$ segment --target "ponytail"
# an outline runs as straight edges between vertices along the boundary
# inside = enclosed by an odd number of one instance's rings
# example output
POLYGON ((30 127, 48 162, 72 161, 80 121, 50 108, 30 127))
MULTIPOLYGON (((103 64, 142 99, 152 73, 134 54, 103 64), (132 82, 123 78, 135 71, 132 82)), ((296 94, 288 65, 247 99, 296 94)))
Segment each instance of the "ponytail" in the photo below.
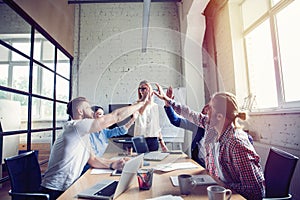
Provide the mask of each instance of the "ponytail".
POLYGON ((236 116, 236 118, 240 118, 242 120, 246 120, 246 113, 244 112, 239 112, 236 116))

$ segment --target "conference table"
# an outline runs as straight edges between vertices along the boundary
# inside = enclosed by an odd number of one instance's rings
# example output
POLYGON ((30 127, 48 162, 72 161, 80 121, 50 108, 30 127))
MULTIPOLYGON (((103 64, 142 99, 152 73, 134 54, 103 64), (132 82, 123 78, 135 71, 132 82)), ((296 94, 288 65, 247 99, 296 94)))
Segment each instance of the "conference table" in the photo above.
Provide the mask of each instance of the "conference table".
MULTIPOLYGON (((162 196, 167 195, 180 196, 184 199, 189 200, 194 200, 208 199, 207 192, 207 185, 196 186, 189 195, 181 195, 179 187, 173 186, 170 180, 170 176, 177 176, 181 174, 189 174, 193 175, 202 174, 207 174, 207 171, 187 156, 187 155, 183 153, 181 154, 171 154, 162 161, 147 161, 151 165, 147 166, 143 166, 142 168, 152 168, 159 164, 186 162, 191 162, 199 166, 196 168, 180 169, 172 171, 167 172, 157 171, 154 172, 152 186, 149 190, 140 190, 138 184, 137 178, 133 180, 133 182, 129 188, 116 199, 119 200, 133 200, 148 199, 162 196)), ((94 185, 102 180, 107 179, 118 180, 121 176, 112 176, 108 173, 98 174, 91 174, 91 169, 90 169, 84 174, 70 187, 57 199, 62 200, 79 199, 77 196, 78 193, 94 185)), ((240 195, 233 191, 231 199, 236 200, 245 199, 240 195)), ((112 153, 106 155, 103 157, 112 158, 112 157, 116 158, 116 154, 110 154, 112 153)), ((214 177, 213 178, 217 181, 218 185, 226 187, 221 181, 214 177)))

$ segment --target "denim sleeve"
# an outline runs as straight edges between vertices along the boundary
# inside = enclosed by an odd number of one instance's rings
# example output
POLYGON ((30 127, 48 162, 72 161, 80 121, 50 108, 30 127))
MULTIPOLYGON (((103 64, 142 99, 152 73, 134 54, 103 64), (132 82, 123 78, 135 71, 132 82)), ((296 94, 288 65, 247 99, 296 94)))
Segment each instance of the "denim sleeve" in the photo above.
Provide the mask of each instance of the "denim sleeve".
POLYGON ((126 126, 119 126, 121 127, 116 127, 112 129, 103 129, 102 131, 104 135, 108 138, 110 138, 116 136, 124 135, 129 131, 124 127, 126 126))
POLYGON ((184 118, 182 118, 178 115, 177 115, 172 107, 166 107, 166 106, 164 107, 167 115, 171 123, 172 124, 177 127, 183 128, 184 129, 189 130, 193 132, 197 131, 198 127, 198 126, 184 118))

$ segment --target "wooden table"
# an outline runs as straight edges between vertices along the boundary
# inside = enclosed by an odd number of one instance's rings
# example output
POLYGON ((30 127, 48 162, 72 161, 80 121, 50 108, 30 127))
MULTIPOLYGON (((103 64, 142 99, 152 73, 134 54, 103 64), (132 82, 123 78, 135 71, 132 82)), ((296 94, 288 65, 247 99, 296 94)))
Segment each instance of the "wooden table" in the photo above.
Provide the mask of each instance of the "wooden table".
MULTIPOLYGON (((189 200, 190 199, 204 200, 208 200, 206 186, 198 186, 193 190, 191 194, 187 195, 181 195, 179 187, 174 187, 170 180, 170 176, 174 176, 185 173, 190 174, 208 174, 199 164, 199 168, 189 169, 185 169, 177 170, 169 172, 165 172, 155 171, 154 173, 152 186, 150 190, 139 190, 138 185, 137 178, 135 179, 133 184, 122 194, 116 200, 137 200, 158 197, 163 195, 167 195, 171 194, 176 196, 180 196, 185 199, 189 200)), ((90 187, 104 179, 112 179, 116 180, 119 179, 119 176, 111 176, 108 174, 94 175, 90 174, 91 170, 88 170, 85 174, 78 179, 75 183, 57 199, 60 200, 79 199, 75 196, 80 192, 90 187)), ((158 164, 177 162, 193 162, 193 160, 189 158, 184 154, 171 154, 161 162, 153 161, 150 162, 150 166, 144 167, 145 168, 149 168, 153 167, 158 164)), ((244 199, 242 196, 234 192, 233 193, 231 200, 237 200, 244 199)), ((217 179, 213 178, 219 183, 217 184, 224 186, 224 184, 217 179)))

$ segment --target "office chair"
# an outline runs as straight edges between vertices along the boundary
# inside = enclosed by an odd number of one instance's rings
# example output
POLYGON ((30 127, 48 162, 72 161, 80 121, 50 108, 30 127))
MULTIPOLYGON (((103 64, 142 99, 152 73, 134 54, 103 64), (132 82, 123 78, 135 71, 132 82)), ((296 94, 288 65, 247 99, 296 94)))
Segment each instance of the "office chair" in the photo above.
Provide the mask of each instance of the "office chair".
POLYGON ((41 172, 37 157, 35 151, 28 151, 30 152, 23 153, 19 155, 7 158, 4 159, 6 167, 8 172, 11 185, 11 190, 9 191, 9 195, 12 196, 12 200, 38 200, 36 199, 43 200, 49 200, 49 195, 47 194, 40 193, 39 190, 41 182, 41 172))
POLYGON ((279 149, 272 147, 271 147, 267 160, 264 173, 265 177, 266 190, 266 194, 264 199, 290 199, 293 197, 292 196, 289 192, 290 183, 296 166, 297 162, 299 158, 291 154, 279 149))

